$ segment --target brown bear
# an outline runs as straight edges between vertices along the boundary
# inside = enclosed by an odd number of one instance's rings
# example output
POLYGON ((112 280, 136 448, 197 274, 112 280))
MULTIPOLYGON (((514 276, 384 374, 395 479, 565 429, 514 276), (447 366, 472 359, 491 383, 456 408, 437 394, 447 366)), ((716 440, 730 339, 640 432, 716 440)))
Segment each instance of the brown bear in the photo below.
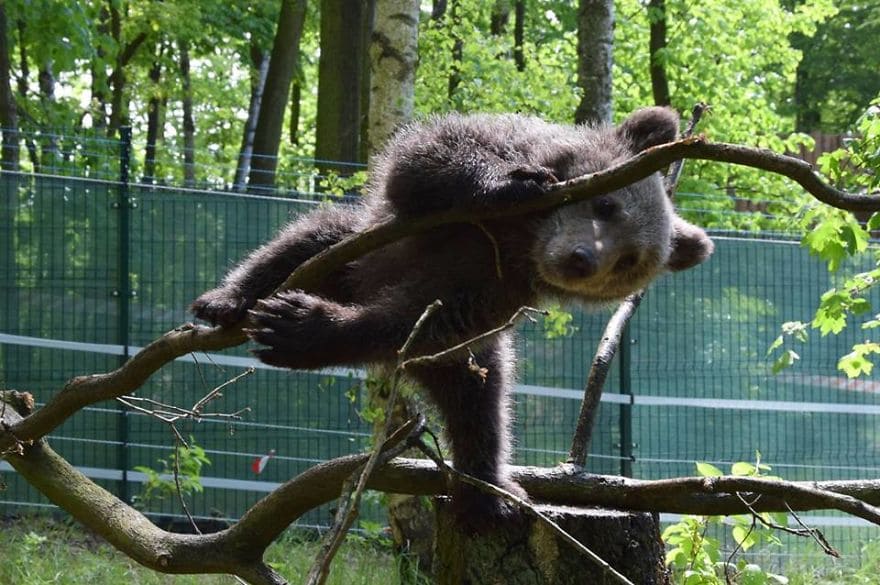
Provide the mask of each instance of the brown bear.
MULTIPOLYGON (((322 208, 297 219, 228 274, 219 287, 203 294, 191 305, 194 314, 215 324, 231 325, 249 316, 248 335, 263 347, 255 355, 268 364, 298 369, 361 364, 395 364, 397 353, 428 304, 439 298, 444 305, 425 322, 412 344, 408 357, 438 352, 505 323, 521 307, 551 299, 601 305, 627 296, 667 270, 682 270, 706 260, 714 246, 704 232, 676 215, 657 174, 603 196, 538 213, 438 227, 403 239, 368 254, 327 276, 316 290, 293 290, 271 294, 299 264, 332 244, 392 216, 405 217, 457 208, 475 211, 540 196, 549 184, 609 167, 649 147, 673 140, 678 134, 678 115, 665 108, 647 108, 634 113, 618 127, 563 126, 522 115, 445 115, 412 124, 398 133, 375 162, 363 202, 322 208)), ((468 351, 459 352, 435 364, 409 367, 406 373, 424 388, 441 412, 457 469, 523 495, 504 471, 510 457, 509 396, 515 375, 510 333, 504 332, 468 348, 485 375, 468 366, 468 351)), ((473 519, 506 512, 503 502, 463 486, 454 488, 453 499, 463 518, 473 519)))

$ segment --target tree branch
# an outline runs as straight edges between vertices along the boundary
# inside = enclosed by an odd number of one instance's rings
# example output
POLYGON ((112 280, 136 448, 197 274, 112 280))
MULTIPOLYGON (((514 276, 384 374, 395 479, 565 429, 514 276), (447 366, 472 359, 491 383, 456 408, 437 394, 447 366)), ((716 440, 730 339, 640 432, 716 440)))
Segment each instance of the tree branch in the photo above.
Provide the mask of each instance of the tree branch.
MULTIPOLYGON (((364 254, 396 240, 441 225, 526 214, 576 202, 618 189, 644 178, 681 158, 712 160, 753 167, 788 176, 800 184, 817 199, 837 208, 855 211, 880 211, 880 197, 846 193, 825 183, 809 164, 802 160, 765 150, 736 145, 710 143, 701 137, 692 137, 651 148, 624 162, 604 170, 553 185, 539 198, 503 208, 477 212, 454 210, 417 218, 391 219, 339 242, 299 266, 280 288, 313 289, 326 275, 364 254)), ((99 401, 118 397, 137 388, 157 369, 173 359, 194 351, 216 350, 244 343, 246 339, 240 328, 210 328, 188 324, 166 334, 145 348, 120 368, 112 373, 74 378, 45 406, 9 430, 23 440, 37 439, 52 431, 79 409, 99 401)), ((14 441, 8 432, 0 434, 0 452, 10 447, 14 441)))
POLYGON ((596 417, 599 409, 602 392, 612 361, 618 350, 624 330, 641 303, 644 293, 643 289, 627 297, 616 310, 607 323, 600 342, 593 359, 585 387, 581 408, 571 446, 568 462, 579 467, 585 466, 596 417))

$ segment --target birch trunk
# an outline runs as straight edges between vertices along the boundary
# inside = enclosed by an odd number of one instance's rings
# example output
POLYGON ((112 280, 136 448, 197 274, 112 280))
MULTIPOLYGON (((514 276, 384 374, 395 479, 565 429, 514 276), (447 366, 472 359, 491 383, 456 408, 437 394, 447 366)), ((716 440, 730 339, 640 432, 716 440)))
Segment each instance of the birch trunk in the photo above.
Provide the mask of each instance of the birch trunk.
POLYGON ((369 152, 373 153, 380 149, 397 128, 411 119, 414 105, 414 86, 418 55, 419 0, 378 0, 376 4, 375 23, 370 45, 371 81, 369 105, 369 152))
POLYGON ((612 119, 612 73, 613 51, 614 7, 613 0, 580 0, 578 14, 578 86, 582 89, 583 95, 575 114, 575 123, 599 123, 610 124, 612 119))

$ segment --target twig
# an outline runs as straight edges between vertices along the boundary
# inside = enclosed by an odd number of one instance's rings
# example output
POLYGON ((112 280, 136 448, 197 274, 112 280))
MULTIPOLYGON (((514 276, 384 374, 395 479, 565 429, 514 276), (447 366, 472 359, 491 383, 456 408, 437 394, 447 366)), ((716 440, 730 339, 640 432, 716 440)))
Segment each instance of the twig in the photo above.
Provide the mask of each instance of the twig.
MULTIPOLYGON (((781 525, 770 521, 765 518, 762 513, 756 511, 753 506, 753 503, 747 502, 741 493, 737 492, 736 495, 743 503, 749 511, 753 518, 760 522, 765 526, 772 529, 801 537, 813 538, 822 549, 824 553, 836 558, 840 558, 840 553, 832 547, 823 534, 819 529, 806 526, 795 512, 789 508, 788 511, 796 520, 801 527, 800 529, 796 529, 781 525)), ((760 497, 758 495, 756 502, 760 497)))
MULTIPOLYGON (((734 585, 731 581, 729 568, 732 568, 732 561, 734 557, 740 549, 745 541, 752 533, 755 530, 758 517, 755 513, 751 517, 751 524, 744 538, 738 541, 725 562, 723 570, 724 570, 725 582, 729 585, 734 585)), ((745 503, 744 499, 737 493, 736 495, 745 503)), ((736 572, 735 567, 733 572, 736 572)), ((708 524, 706 526, 708 529, 708 524)))
MULTIPOLYGON (((345 482, 340 499, 345 502, 339 509, 336 515, 333 527, 325 538, 320 550, 314 561, 306 579, 306 585, 323 585, 327 579, 332 561, 359 512, 360 499, 386 445, 386 438, 389 434, 393 416, 393 411, 397 397, 407 351, 421 330, 426 320, 436 311, 442 307, 442 301, 436 300, 427 306, 413 327, 403 345, 397 352, 397 366, 394 372, 390 394, 386 405, 385 416, 385 424, 376 436, 376 446, 359 474, 354 474, 345 482), (358 480, 354 479, 358 475, 358 480)), ((400 433, 400 429, 391 437, 397 437, 400 433)), ((403 428, 409 426, 408 422, 403 428)))
POLYGON ((188 447, 187 443, 176 427, 178 421, 184 419, 190 419, 198 421, 204 419, 221 419, 240 420, 243 414, 250 411, 250 406, 231 413, 204 413, 203 409, 210 402, 222 396, 221 390, 226 387, 253 373, 255 369, 251 367, 242 373, 216 387, 199 400, 189 409, 184 408, 151 399, 127 395, 115 398, 117 401, 130 409, 152 417, 170 426, 178 441, 188 447), (146 407, 140 406, 140 404, 148 405, 146 407))
POLYGON ((226 381, 215 388, 194 404, 191 410, 199 415, 202 415, 202 411, 208 403, 222 396, 221 392, 224 388, 237 382, 241 379, 255 372, 255 368, 252 365, 243 372, 229 380, 226 381))
MULTIPOLYGON (((685 159, 680 159, 672 163, 669 171, 664 179, 664 186, 669 197, 673 199, 678 186, 679 181, 684 165, 685 159)), ((703 102, 699 102, 693 106, 691 118, 681 138, 687 138, 693 135, 696 127, 705 112, 710 111, 711 107, 703 102)))
POLYGON ((548 315, 547 311, 537 309, 531 307, 523 306, 518 309, 509 319, 508 321, 500 326, 487 331, 474 337, 442 351, 431 355, 421 356, 404 360, 400 366, 403 370, 412 365, 422 365, 426 363, 430 363, 444 358, 471 345, 515 326, 520 316, 524 315, 528 318, 531 318, 529 313, 548 315))
POLYGON ((841 557, 840 553, 832 547, 822 532, 818 529, 814 529, 806 526, 797 513, 788 506, 788 512, 804 530, 808 530, 814 539, 825 552, 831 556, 837 558, 841 557))
POLYGON ((585 388, 581 408, 571 446, 568 462, 579 467, 585 466, 592 435, 604 385, 613 359, 617 352, 625 328, 639 306, 645 291, 639 291, 626 298, 618 307, 608 322, 593 359, 585 388))
POLYGON ((420 438, 415 444, 448 476, 454 476, 457 480, 472 486, 483 492, 503 499, 549 527, 555 534, 600 567, 607 576, 620 585, 634 585, 631 581, 612 567, 606 561, 580 542, 555 522, 529 502, 495 485, 459 471, 445 463, 441 457, 425 444, 420 438))
POLYGON ((180 481, 180 451, 181 447, 190 448, 180 440, 180 434, 176 433, 177 441, 175 445, 173 475, 179 502, 186 516, 196 533, 201 535, 202 533, 187 506, 180 481))

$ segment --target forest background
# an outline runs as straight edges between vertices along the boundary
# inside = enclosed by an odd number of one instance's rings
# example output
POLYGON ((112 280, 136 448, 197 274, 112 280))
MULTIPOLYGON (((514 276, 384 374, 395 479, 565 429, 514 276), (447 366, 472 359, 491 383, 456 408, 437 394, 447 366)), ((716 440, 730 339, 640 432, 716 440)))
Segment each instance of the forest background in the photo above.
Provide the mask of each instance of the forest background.
MULTIPOLYGON (((114 139, 128 125, 135 139, 134 176, 145 182, 232 187, 241 190, 277 185, 304 188, 295 182, 311 159, 366 163, 371 149, 368 133, 370 71, 369 52, 375 5, 368 0, 337 1, 269 0, 230 3, 208 0, 69 2, 62 0, 15 1, 0 5, 0 124, 25 135, 27 148, 4 147, 4 165, 53 172, 72 156, 54 136, 87 132, 114 139)), ((649 104, 668 104, 685 113, 699 100, 713 105, 701 129, 713 139, 793 151, 812 140, 794 132, 848 133, 880 91, 879 8, 874 2, 815 0, 623 1, 614 3, 612 119, 649 104)), ((587 26, 591 10, 613 3, 540 0, 441 0, 421 3, 413 115, 450 111, 517 111, 563 122, 587 120, 582 103, 598 93, 578 71, 578 29, 587 26)), ((680 191, 705 195, 708 208, 729 209, 737 198, 769 199, 782 206, 775 215, 791 216, 785 208, 800 209, 807 197, 785 181, 745 169, 693 163, 680 191)), ((710 227, 774 228, 759 215, 703 214, 701 221, 710 227)), ((336 172, 349 175, 351 167, 335 167, 336 172)))

